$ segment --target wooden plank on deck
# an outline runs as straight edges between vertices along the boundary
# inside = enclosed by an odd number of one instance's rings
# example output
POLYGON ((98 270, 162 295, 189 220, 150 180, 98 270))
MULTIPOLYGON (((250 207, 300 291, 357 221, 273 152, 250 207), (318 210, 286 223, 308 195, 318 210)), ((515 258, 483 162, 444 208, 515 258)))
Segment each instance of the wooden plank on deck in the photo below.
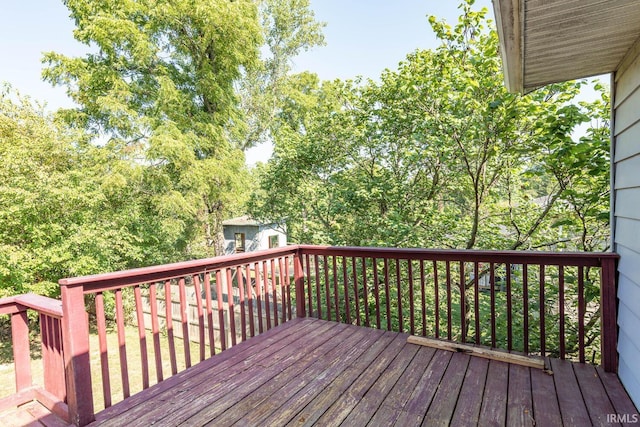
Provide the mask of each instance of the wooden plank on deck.
POLYGON ((344 425, 365 425, 371 419, 371 415, 377 411, 383 401, 396 384, 419 349, 415 346, 405 345, 388 367, 376 381, 353 409, 344 421, 344 425))
POLYGON ((151 422, 156 423, 161 422, 166 425, 177 425, 187 420, 198 412, 202 412, 201 416, 205 419, 217 411, 224 410, 233 404, 238 397, 237 393, 262 386, 282 370, 300 358, 305 356, 308 352, 301 350, 306 348, 317 350, 333 333, 333 329, 338 328, 339 324, 335 323, 323 322, 313 332, 296 336, 289 344, 282 347, 270 357, 260 353, 259 359, 250 364, 244 363, 240 366, 233 366, 223 372, 211 373, 211 371, 201 376, 199 384, 187 388, 184 384, 179 388, 182 393, 177 396, 168 396, 167 407, 152 408, 152 414, 145 416, 145 421, 141 422, 137 419, 129 421, 134 425, 144 426, 151 422))
POLYGON ((435 403, 430 406, 425 416, 423 424, 429 426, 449 426, 458 398, 470 359, 470 356, 463 353, 454 353, 442 379, 433 400, 435 403))
MULTIPOLYGON (((327 369, 332 370, 341 360, 356 357, 365 349, 361 346, 353 345, 353 342, 359 342, 367 337, 366 330, 352 330, 345 325, 344 330, 331 336, 321 349, 327 352, 303 358, 271 379, 268 384, 252 391, 219 416, 209 420, 207 425, 229 425, 236 422, 242 425, 274 425, 263 421, 276 410, 295 405, 290 400, 295 393, 321 374, 327 369), (252 407, 250 411, 245 410, 252 407)), ((371 341, 364 341, 368 344, 371 341)))
POLYGON ((574 374, 571 362, 565 360, 551 359, 551 363, 556 391, 558 396, 558 400, 563 423, 564 425, 581 426, 591 425, 591 423, 578 383, 574 374))
POLYGON ((400 415, 410 396, 409 391, 414 389, 431 361, 436 350, 432 348, 420 347, 416 355, 412 360, 385 399, 370 421, 371 425, 392 425, 400 415))
POLYGON ((359 339, 355 340, 355 346, 353 343, 355 337, 352 335, 343 345, 352 349, 332 360, 328 365, 324 359, 318 360, 316 364, 322 369, 311 381, 307 382, 304 386, 298 382, 286 385, 289 387, 295 387, 294 391, 297 390, 295 394, 287 398, 283 405, 267 417, 261 420, 261 425, 279 426, 283 425, 295 418, 297 413, 309 403, 313 399, 321 393, 340 375, 348 369, 352 369, 353 363, 366 356, 367 351, 372 348, 383 335, 383 331, 373 329, 361 328, 367 334, 359 339))
POLYGON ((437 350, 411 394, 402 412, 396 421, 395 425, 402 426, 420 424, 425 414, 430 406, 447 367, 454 353, 437 350))
MULTIPOLYGON (((622 385, 616 373, 607 372, 606 373, 602 367, 596 367, 596 370, 602 383, 613 406, 616 414, 628 414, 630 419, 632 419, 634 415, 638 415, 638 411, 631 400, 628 394, 622 385)), ((624 426, 628 426, 637 425, 637 423, 623 423, 624 426)))
POLYGON ((610 402, 607 394, 594 366, 593 365, 581 364, 577 363, 573 365, 574 372, 579 384, 585 404, 593 425, 608 425, 607 414, 614 414, 615 410, 610 402))
POLYGON ((508 388, 508 364, 502 362, 491 360, 488 368, 487 379, 485 385, 483 401, 479 418, 479 424, 489 426, 504 426, 506 421, 507 398, 508 388))
POLYGON ((478 358, 471 358, 464 380, 453 416, 451 422, 451 426, 466 425, 474 425, 478 423, 482 403, 489 364, 489 360, 478 358))
POLYGON ((328 426, 339 425, 346 418, 376 380, 384 372, 406 343, 406 335, 399 333, 396 337, 368 368, 361 373, 344 395, 339 398, 317 421, 318 425, 328 426))
POLYGON ((534 426, 532 396, 530 373, 531 369, 522 366, 510 365, 509 370, 508 395, 507 404, 507 425, 512 426, 534 426))
POLYGON ((534 415, 537 425, 544 426, 557 426, 562 425, 562 419, 556 393, 553 375, 547 372, 533 369, 530 373, 531 379, 532 395, 532 399, 534 415))
POLYGON ((317 395, 301 410, 289 422, 286 426, 309 426, 315 423, 337 400, 341 398, 352 385, 356 383, 358 377, 365 371, 379 358, 381 354, 398 335, 394 332, 386 332, 376 340, 376 342, 357 360, 344 368, 346 369, 333 380, 329 386, 322 390, 316 389, 317 395))

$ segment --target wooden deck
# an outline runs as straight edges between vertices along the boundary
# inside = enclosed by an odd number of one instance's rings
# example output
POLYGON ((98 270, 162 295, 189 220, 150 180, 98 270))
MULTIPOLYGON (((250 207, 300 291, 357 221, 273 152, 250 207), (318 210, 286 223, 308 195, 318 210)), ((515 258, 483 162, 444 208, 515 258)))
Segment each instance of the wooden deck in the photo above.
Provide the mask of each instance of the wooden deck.
POLYGON ((0 412, 0 424, 4 427, 21 427, 25 426, 34 427, 70 427, 71 425, 61 419, 40 403, 34 400, 17 408, 7 410, 0 412))
POLYGON ((599 368, 553 359, 549 360, 553 375, 538 370, 406 343, 407 335, 307 318, 293 320, 238 345, 97 414, 94 425, 117 426, 234 425, 248 426, 369 425, 507 425, 574 426, 607 425, 607 414, 627 414, 629 420, 637 411, 615 375, 605 373, 599 368))

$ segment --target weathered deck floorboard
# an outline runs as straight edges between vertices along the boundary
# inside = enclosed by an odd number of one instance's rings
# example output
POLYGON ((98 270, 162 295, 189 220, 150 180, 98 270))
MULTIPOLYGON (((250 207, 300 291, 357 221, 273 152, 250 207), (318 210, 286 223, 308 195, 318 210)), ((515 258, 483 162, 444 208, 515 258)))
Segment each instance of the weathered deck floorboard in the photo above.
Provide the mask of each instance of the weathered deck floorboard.
POLYGON ((539 370, 406 343, 407 335, 313 319, 293 320, 238 345, 124 401, 98 414, 95 425, 167 426, 224 425, 258 426, 267 425, 307 426, 394 425, 597 425, 606 424, 608 414, 638 414, 615 375, 587 365, 578 365, 554 359, 550 360, 553 376, 539 370))

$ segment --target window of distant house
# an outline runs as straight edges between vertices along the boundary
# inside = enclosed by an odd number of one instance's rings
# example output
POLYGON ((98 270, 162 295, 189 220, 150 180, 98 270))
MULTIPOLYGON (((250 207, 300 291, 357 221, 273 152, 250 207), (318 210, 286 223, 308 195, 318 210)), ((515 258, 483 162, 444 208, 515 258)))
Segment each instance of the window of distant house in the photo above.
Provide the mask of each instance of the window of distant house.
POLYGON ((234 234, 235 246, 235 252, 245 252, 245 233, 236 233, 234 234))
POLYGON ((279 236, 277 235, 271 235, 273 236, 269 236, 269 248, 275 248, 279 247, 279 236))

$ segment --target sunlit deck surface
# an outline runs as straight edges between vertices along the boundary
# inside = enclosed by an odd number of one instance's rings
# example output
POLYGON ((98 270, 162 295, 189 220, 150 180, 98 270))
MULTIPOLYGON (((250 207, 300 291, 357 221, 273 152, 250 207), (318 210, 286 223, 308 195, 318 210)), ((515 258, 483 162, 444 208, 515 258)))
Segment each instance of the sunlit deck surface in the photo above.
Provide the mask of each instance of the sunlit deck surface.
POLYGON ((547 360, 553 375, 540 370, 406 343, 409 335, 307 318, 288 322, 219 354, 97 414, 95 424, 117 426, 213 425, 218 426, 343 425, 347 426, 416 425, 507 425, 574 426, 607 425, 607 414, 638 414, 615 374, 604 373, 600 368, 553 359, 547 360))
POLYGON ((40 403, 34 400, 17 408, 7 410, 0 412, 0 425, 4 427, 21 427, 25 426, 34 427, 67 427, 72 426, 51 412, 44 406, 40 403))

